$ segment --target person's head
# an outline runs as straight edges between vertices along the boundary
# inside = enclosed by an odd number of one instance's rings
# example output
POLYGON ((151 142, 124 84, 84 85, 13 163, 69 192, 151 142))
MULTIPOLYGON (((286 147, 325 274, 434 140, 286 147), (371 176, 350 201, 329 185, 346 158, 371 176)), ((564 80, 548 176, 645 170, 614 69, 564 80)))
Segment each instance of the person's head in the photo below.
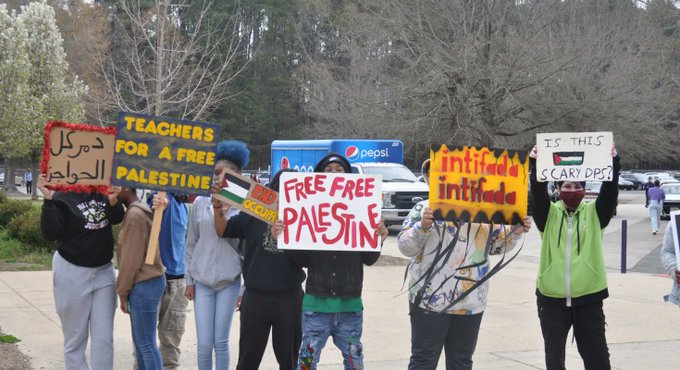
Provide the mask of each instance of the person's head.
POLYGON ((248 164, 250 151, 244 142, 236 140, 225 140, 218 143, 215 159, 215 174, 216 176, 220 175, 225 168, 229 169, 236 172, 240 172, 248 164))
POLYGON ((339 173, 351 173, 351 166, 348 160, 343 156, 339 154, 335 153, 330 153, 319 161, 314 168, 314 172, 339 173))
POLYGON ((648 182, 652 183, 650 182, 652 182, 652 177, 648 177, 648 182))
POLYGON ((559 196, 565 205, 567 209, 573 210, 577 208, 581 202, 585 195, 585 181, 577 182, 579 181, 561 181, 557 183, 557 188, 559 191, 559 196))
POLYGON ((658 179, 654 181, 654 185, 655 187, 659 187, 660 185, 660 179, 659 181, 658 179))
POLYGON ((121 191, 120 192, 117 196, 118 200, 123 203, 126 207, 128 206, 139 199, 136 192, 136 188, 128 187, 122 187, 121 191))
POLYGON ((421 168, 421 173, 423 177, 425 184, 429 184, 430 161, 430 159, 429 158, 422 163, 421 168))
POLYGON ((271 189, 278 192, 279 190, 280 177, 282 173, 287 172, 297 172, 293 169, 287 168, 286 169, 282 169, 276 172, 267 186, 271 189))

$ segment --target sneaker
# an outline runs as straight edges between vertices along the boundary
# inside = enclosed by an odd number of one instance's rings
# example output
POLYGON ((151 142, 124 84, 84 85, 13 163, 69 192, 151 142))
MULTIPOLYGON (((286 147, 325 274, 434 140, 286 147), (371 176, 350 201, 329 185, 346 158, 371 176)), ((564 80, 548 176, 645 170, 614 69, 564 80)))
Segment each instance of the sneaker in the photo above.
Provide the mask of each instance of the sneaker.
POLYGON ((654 230, 652 234, 654 235, 658 234, 657 233, 656 229, 655 232, 654 230))

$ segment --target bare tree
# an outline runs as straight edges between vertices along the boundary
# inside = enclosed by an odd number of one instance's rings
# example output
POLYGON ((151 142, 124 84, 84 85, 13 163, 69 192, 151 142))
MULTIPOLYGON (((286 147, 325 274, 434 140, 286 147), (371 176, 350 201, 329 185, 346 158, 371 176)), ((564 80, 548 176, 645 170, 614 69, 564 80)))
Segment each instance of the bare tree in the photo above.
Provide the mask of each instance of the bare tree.
MULTIPOLYGON (((225 23, 223 18, 214 15, 215 7, 212 1, 199 1, 179 0, 171 4, 160 0, 155 0, 155 6, 145 9, 139 0, 121 0, 113 22, 111 52, 99 55, 100 77, 105 82, 108 98, 108 108, 157 115, 166 115, 195 120, 207 117, 220 103, 231 96, 228 86, 245 66, 239 58, 241 37, 236 13, 225 23)), ((104 119, 110 112, 104 109, 101 113, 104 119)))

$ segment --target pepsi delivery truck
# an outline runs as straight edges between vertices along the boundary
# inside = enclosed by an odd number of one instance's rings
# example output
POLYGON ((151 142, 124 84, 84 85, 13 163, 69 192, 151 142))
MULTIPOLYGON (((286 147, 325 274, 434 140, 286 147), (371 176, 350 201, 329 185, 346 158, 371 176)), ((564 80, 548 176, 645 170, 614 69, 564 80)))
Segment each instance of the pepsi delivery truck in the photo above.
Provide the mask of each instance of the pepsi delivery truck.
POLYGON ((291 168, 300 172, 312 172, 317 162, 326 155, 331 152, 342 154, 350 161, 353 173, 377 175, 382 175, 383 204, 382 217, 387 226, 401 224, 413 206, 418 202, 428 198, 428 186, 421 182, 417 178, 408 168, 403 165, 403 143, 398 140, 367 140, 334 139, 330 140, 276 140, 271 143, 271 175, 284 168, 291 168))

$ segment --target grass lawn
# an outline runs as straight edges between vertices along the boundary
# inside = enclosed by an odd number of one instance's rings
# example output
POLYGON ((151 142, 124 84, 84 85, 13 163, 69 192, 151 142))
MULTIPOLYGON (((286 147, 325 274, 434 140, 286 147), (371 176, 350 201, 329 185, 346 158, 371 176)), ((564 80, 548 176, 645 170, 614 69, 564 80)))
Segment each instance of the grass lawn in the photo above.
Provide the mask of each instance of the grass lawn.
POLYGON ((51 270, 52 253, 38 252, 30 252, 18 241, 9 236, 7 231, 0 229, 0 271, 32 271, 51 270))

